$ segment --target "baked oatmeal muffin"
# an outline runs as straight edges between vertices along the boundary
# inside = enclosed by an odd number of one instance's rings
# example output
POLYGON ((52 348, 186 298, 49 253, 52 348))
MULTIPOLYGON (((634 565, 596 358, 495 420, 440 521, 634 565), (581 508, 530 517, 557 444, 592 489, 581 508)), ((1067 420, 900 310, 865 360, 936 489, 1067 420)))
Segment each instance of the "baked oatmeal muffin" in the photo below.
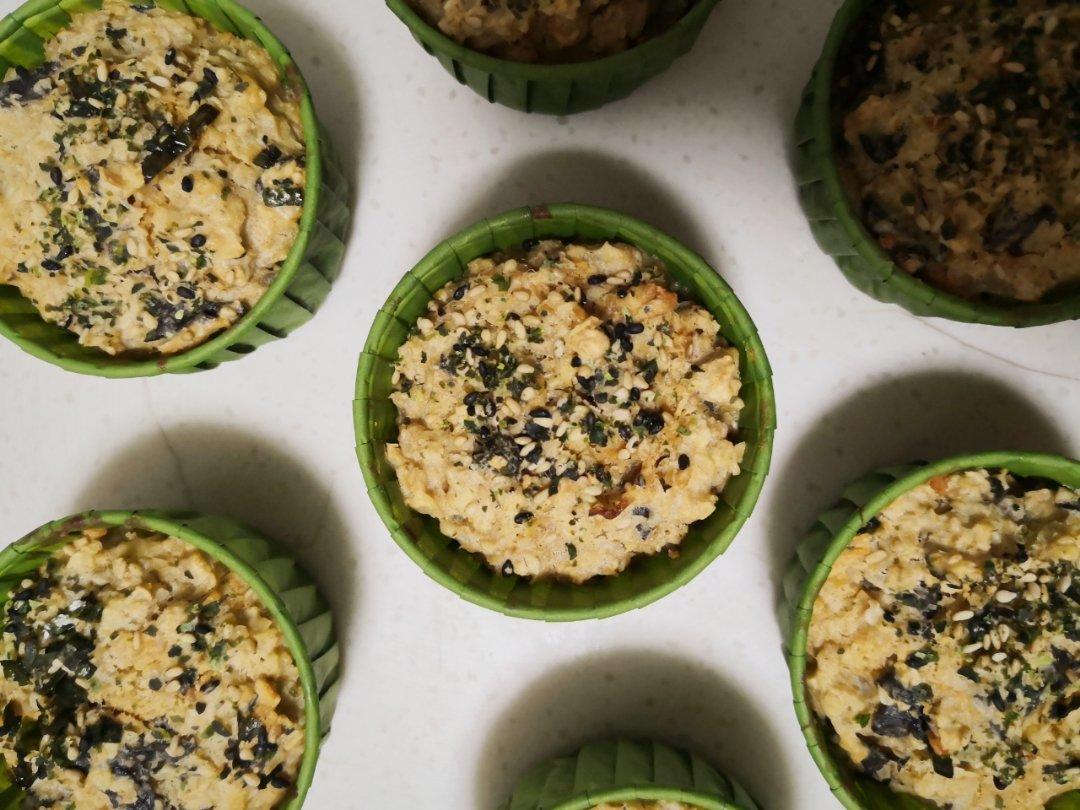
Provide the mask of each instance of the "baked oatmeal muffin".
POLYGON ((306 172, 299 95, 282 80, 268 53, 256 43, 219 30, 200 18, 144 3, 107 0, 99 10, 75 13, 70 24, 45 43, 45 62, 35 69, 10 68, 0 89, 0 284, 14 285, 46 319, 75 333, 81 343, 112 355, 167 356, 198 345, 243 317, 269 288, 298 235, 306 172))
POLYGON ((868 3, 869 10, 851 32, 837 62, 832 101, 838 161, 844 186, 867 229, 900 268, 941 289, 970 300, 987 296, 1032 303, 1080 284, 1080 5, 1069 0, 973 0, 948 4, 933 0, 868 3))
POLYGON ((739 471, 744 447, 737 437, 741 401, 738 351, 726 344, 712 315, 670 289, 660 261, 627 244, 584 245, 545 239, 516 254, 498 254, 470 262, 466 276, 441 288, 398 353, 392 398, 398 413, 398 437, 386 450, 408 506, 439 520, 441 531, 506 575, 559 578, 577 582, 621 572, 637 554, 675 553, 690 524, 713 513, 719 490, 739 471))

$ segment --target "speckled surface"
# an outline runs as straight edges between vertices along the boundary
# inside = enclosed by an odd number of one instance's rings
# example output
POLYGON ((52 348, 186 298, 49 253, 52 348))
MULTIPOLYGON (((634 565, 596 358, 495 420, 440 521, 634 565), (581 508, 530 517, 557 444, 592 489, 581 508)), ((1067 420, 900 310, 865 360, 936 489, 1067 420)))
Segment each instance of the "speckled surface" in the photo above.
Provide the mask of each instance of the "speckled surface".
POLYGON ((357 189, 357 215, 343 273, 316 319, 289 338, 212 372, 146 381, 112 381, 74 376, 1 344, 0 527, 5 542, 63 514, 94 507, 182 506, 230 513, 289 543, 334 598, 344 642, 345 669, 339 708, 307 803, 314 808, 494 808, 529 765, 606 732, 655 736, 698 749, 745 784, 766 807, 800 810, 835 806, 806 751, 794 717, 774 607, 776 584, 798 536, 850 479, 883 464, 968 450, 1018 447, 1080 455, 1080 322, 1018 332, 919 319, 856 292, 814 243, 798 206, 785 152, 795 106, 837 3, 806 0, 723 0, 693 53, 626 101, 570 120, 529 117, 487 104, 454 81, 417 47, 400 23, 376 0, 345 4, 322 0, 250 0, 250 5, 291 46, 357 189), (729 551, 688 586, 646 609, 600 622, 552 626, 501 617, 461 601, 428 579, 391 541, 367 499, 352 447, 351 401, 356 360, 373 315, 399 277, 435 243, 478 218, 522 203, 558 199, 614 206, 661 226, 703 254, 734 287, 758 324, 775 372, 779 422, 774 465, 758 508, 729 551))

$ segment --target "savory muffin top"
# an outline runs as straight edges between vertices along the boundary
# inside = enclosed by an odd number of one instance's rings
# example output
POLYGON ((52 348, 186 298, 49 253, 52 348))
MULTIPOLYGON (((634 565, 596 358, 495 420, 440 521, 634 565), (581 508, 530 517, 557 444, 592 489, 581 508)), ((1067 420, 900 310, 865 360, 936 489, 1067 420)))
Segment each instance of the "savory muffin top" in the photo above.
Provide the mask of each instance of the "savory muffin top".
POLYGON ((935 0, 899 0, 867 4, 870 10, 852 32, 840 55, 832 99, 842 180, 870 233, 902 269, 935 286, 968 299, 986 295, 1031 302, 1080 283, 1080 5, 1073 0, 972 0, 948 4, 935 0))
POLYGON ((665 29, 685 13, 692 0, 409 0, 425 19, 448 36, 473 49, 513 61, 557 63, 585 61, 618 53, 665 29))
POLYGON ((249 586, 220 563, 181 540, 139 530, 87 528, 13 589, 6 602, 0 639, 0 708, 0 751, 13 782, 28 793, 27 807, 77 808, 81 810, 212 808, 216 810, 270 810, 291 799, 304 748, 303 698, 297 667, 274 620, 249 586))
POLYGON ((660 261, 627 244, 580 245, 549 240, 530 245, 517 254, 499 254, 470 262, 466 276, 441 288, 401 349, 393 377, 399 432, 386 450, 408 505, 439 520, 443 532, 505 574, 556 576, 577 582, 622 571, 635 555, 675 550, 691 523, 709 516, 728 477, 738 474, 744 447, 734 437, 741 407, 738 351, 726 344, 712 315, 668 289, 660 261))
POLYGON ((111 354, 168 355, 194 346, 234 323, 257 302, 273 280, 297 236, 306 176, 298 94, 284 84, 268 53, 257 44, 217 30, 202 19, 143 3, 106 0, 101 9, 75 14, 70 24, 45 44, 45 62, 35 69, 10 68, 0 90, 0 282, 15 285, 46 319, 78 334, 80 342, 111 354))
POLYGON ((870 521, 838 557, 814 604, 808 640, 807 684, 811 705, 839 746, 862 773, 889 784, 896 792, 913 794, 954 810, 1042 808, 1050 799, 1080 786, 1080 493, 1045 480, 1020 478, 1003 471, 973 470, 935 478, 901 496, 870 521))

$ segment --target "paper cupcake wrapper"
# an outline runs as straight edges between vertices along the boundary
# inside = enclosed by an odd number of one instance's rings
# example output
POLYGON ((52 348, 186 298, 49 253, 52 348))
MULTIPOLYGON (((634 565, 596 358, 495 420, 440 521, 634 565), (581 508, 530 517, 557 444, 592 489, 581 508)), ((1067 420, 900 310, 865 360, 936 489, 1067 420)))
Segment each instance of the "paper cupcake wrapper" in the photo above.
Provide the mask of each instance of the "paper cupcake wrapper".
POLYGON ((805 90, 795 123, 795 150, 794 167, 801 202, 815 238, 822 250, 831 255, 847 279, 856 287, 880 301, 898 304, 916 315, 935 316, 957 321, 1016 327, 1034 326, 1080 318, 1080 293, 1073 292, 1036 303, 1007 301, 991 302, 964 299, 919 280, 896 265, 866 229, 843 187, 835 159, 830 99, 837 55, 851 27, 871 4, 869 0, 847 0, 836 14, 821 55, 805 90))
MULTIPOLYGON (((296 796, 285 805, 283 810, 299 810, 310 787, 322 740, 329 731, 339 686, 340 655, 330 608, 312 580, 291 557, 283 553, 277 545, 253 529, 229 518, 177 511, 92 511, 49 523, 0 551, 0 605, 20 582, 87 526, 131 526, 179 538, 221 562, 243 579, 255 591, 280 628, 297 665, 305 702, 305 752, 296 779, 296 796)), ((24 794, 0 772, 0 808, 19 808, 24 794)))
MULTIPOLYGON (((796 555, 784 578, 781 617, 796 714, 812 756, 839 802, 850 810, 934 810, 934 805, 916 797, 891 792, 886 785, 856 773, 847 762, 847 756, 830 741, 811 708, 805 684, 807 639, 813 604, 836 559, 868 521, 903 494, 934 477, 971 469, 1005 469, 1017 475, 1046 478, 1080 489, 1080 462, 1060 456, 1006 451, 952 457, 936 462, 884 468, 854 482, 843 493, 838 504, 822 514, 796 549, 796 555)), ((1048 804, 1046 810, 1080 810, 1080 791, 1074 791, 1048 804)))
MULTIPOLYGON (((174 355, 136 360, 111 356, 95 348, 80 345, 75 334, 42 319, 33 304, 11 286, 0 286, 0 333, 34 356, 70 371, 108 378, 136 377, 207 370, 250 353, 263 344, 285 337, 310 319, 325 298, 340 269, 349 220, 348 185, 327 136, 316 119, 310 93, 291 55, 257 17, 231 0, 156 0, 157 5, 206 19, 220 29, 259 43, 301 95, 301 117, 305 133, 307 175, 304 205, 296 241, 272 284, 255 306, 233 326, 198 346, 174 355)), ((0 21, 0 76, 13 65, 32 67, 43 62, 43 43, 68 24, 73 14, 100 7, 100 0, 30 0, 0 21)))
POLYGON ((704 810, 758 810, 758 806, 737 783, 694 754, 654 741, 633 741, 620 739, 595 742, 585 746, 574 755, 549 760, 532 769, 520 782, 501 810, 586 810, 604 802, 646 801, 676 801, 704 810))
POLYGON ((408 27, 414 38, 428 54, 433 55, 451 75, 486 99, 520 111, 564 115, 591 110, 624 97, 653 77, 667 69, 677 58, 691 49, 709 15, 720 0, 697 0, 681 19, 659 35, 621 53, 604 58, 571 64, 545 65, 509 61, 489 56, 461 45, 428 23, 413 9, 408 0, 385 0, 393 13, 408 27))
POLYGON ((652 227, 614 211, 575 204, 557 204, 514 210, 476 224, 439 245, 405 276, 377 314, 359 363, 354 408, 358 456, 371 500, 395 540, 428 575, 469 601, 512 616, 558 621, 606 617, 645 605, 685 584, 726 548, 754 507, 769 465, 776 418, 770 368, 752 320, 729 287, 698 255, 652 227), (747 444, 741 473, 727 483, 711 516, 692 525, 675 560, 664 554, 638 558, 623 573, 578 585, 499 574, 440 532, 436 521, 407 507, 384 449, 397 436, 396 411, 390 399, 392 371, 399 347, 435 292, 464 273, 471 260, 537 238, 547 237, 593 241, 616 240, 633 244, 664 261, 677 290, 705 306, 719 322, 723 336, 740 351, 743 409, 738 438, 747 444))

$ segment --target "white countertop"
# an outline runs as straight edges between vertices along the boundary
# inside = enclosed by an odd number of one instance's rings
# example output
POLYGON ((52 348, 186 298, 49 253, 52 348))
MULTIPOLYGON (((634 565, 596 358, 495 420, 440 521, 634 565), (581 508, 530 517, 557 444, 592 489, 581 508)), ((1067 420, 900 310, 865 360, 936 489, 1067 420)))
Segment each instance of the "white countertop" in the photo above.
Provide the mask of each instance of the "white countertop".
POLYGON ((314 90, 316 103, 355 183, 358 201, 343 274, 316 319, 285 340, 206 374, 114 382, 64 373, 1 341, 0 528, 5 543, 54 518, 91 507, 189 506, 242 518, 290 545, 332 596, 344 646, 344 680, 333 730, 325 745, 308 803, 311 808, 494 809, 529 765, 605 732, 660 737, 696 748, 744 783, 765 807, 777 810, 837 807, 808 754, 795 720, 774 606, 777 583, 799 535, 851 479, 879 465, 979 449, 1020 448, 1080 455, 1080 322, 1019 331, 920 319, 858 293, 814 244, 798 204, 785 153, 798 100, 837 0, 724 0, 692 53, 629 99, 572 119, 532 117, 489 104, 455 83, 378 0, 249 0, 249 5, 288 43, 314 90), (351 403, 357 357, 374 314, 396 282, 432 245, 476 219, 520 204, 562 200, 608 205, 650 221, 698 250, 734 288, 757 323, 774 369, 779 421, 773 466, 757 509, 729 550, 691 584, 643 610, 599 622, 556 625, 509 619, 466 603, 428 579, 391 540, 367 498, 353 450, 351 403))

